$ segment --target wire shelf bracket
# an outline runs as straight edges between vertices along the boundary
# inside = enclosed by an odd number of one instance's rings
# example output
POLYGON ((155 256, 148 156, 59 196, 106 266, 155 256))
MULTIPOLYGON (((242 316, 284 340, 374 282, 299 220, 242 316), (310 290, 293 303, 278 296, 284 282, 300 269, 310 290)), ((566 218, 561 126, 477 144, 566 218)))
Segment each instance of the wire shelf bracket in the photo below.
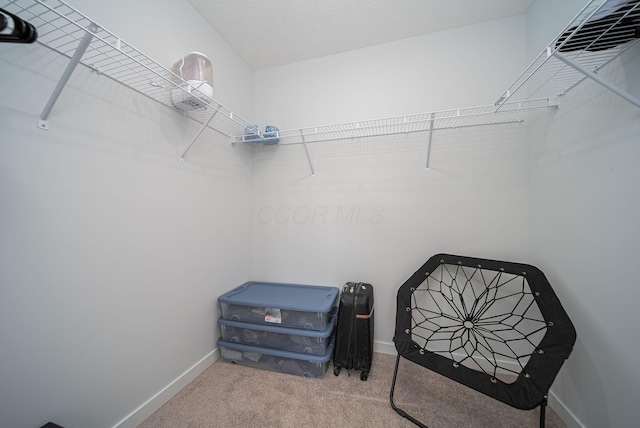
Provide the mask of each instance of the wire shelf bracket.
POLYGON ((576 62, 570 59, 557 51, 552 53, 553 56, 574 69, 613 92, 617 95, 634 105, 640 108, 640 99, 637 98, 608 81, 597 74, 588 70, 581 66, 576 62))
POLYGON ((314 168, 309 152, 303 130, 300 130, 300 135, 302 142, 306 155, 309 165, 312 177, 315 177, 315 172, 314 168))
POLYGON ((210 123, 219 111, 221 106, 219 104, 217 108, 213 112, 201 127, 193 138, 188 146, 182 154, 180 158, 180 163, 182 164, 184 163, 184 159, 186 155, 205 129, 209 126, 210 123))
POLYGON ((63 90, 72 74, 93 38, 94 34, 98 31, 99 27, 94 23, 92 22, 87 29, 85 33, 58 82, 45 107, 39 117, 38 122, 38 128, 45 130, 49 129, 48 117, 63 90))
POLYGON ((425 168, 426 172, 429 172, 430 168, 430 160, 432 141, 433 134, 434 120, 434 113, 431 113, 430 117, 431 119, 429 123, 428 145, 427 148, 427 155, 425 168))

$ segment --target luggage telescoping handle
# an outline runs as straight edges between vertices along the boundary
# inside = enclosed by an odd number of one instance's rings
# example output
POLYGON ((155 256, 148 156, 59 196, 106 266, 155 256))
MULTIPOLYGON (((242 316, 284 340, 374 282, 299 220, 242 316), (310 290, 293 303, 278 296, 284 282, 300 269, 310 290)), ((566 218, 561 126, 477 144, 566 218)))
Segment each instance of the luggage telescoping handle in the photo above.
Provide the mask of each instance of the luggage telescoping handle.
MULTIPOLYGON (((373 316, 374 308, 372 304, 371 312, 368 314, 356 314, 355 317, 357 319, 369 319, 373 316)), ((349 283, 346 285, 350 284, 355 285, 355 289, 356 291, 362 288, 366 285, 369 285, 361 282, 357 283, 349 283)), ((355 293, 354 295, 354 309, 355 307, 355 293)))

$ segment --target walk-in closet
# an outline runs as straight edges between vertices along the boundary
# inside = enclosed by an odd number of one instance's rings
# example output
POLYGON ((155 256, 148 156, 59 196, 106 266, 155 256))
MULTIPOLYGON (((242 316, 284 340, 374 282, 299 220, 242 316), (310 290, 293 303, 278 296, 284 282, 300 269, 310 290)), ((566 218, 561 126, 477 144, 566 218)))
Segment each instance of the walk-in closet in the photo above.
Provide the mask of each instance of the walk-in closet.
MULTIPOLYGON (((375 290, 375 353, 395 355, 396 299, 399 287, 431 256, 442 253, 530 264, 542 270, 575 327, 578 339, 548 393, 548 405, 568 428, 619 428, 636 426, 635 406, 640 389, 635 360, 640 348, 637 340, 640 231, 640 4, 635 0, 402 1, 294 2, 175 0, 0 0, 4 27, 0 35, 0 427, 40 427, 50 421, 65 427, 136 427, 220 359, 220 296, 249 280, 342 288, 349 281, 372 284, 375 290), (616 8, 626 8, 616 20, 601 19, 616 8), (410 25, 418 30, 410 34, 392 32, 410 25)), ((329 368, 324 381, 339 380, 329 368)), ((375 382, 375 361, 367 382, 375 382)), ((379 406, 389 406, 387 391, 379 406)))

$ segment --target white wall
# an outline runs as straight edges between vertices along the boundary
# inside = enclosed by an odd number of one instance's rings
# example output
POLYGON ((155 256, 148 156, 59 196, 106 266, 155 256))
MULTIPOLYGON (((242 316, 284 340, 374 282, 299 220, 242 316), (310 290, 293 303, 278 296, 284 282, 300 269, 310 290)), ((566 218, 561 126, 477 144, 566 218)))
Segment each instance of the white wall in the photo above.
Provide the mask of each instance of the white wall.
MULTIPOLYGON (((109 427, 117 424, 203 358, 210 363, 216 340, 217 296, 249 278, 250 216, 250 156, 207 129, 181 166, 178 158, 200 125, 172 110, 79 66, 49 117, 50 131, 37 130, 36 121, 67 61, 39 45, 0 45, 0 277, 0 416, 2 427, 38 427, 50 420, 67 427, 109 427)), ((212 58, 216 71, 216 97, 243 115, 251 115, 251 71, 186 1, 101 2, 75 0, 71 3, 101 24, 167 66, 171 66, 183 50, 201 50, 212 58), (182 31, 167 27, 166 22, 174 22, 182 31)), ((121 426, 134 426, 140 412, 121 426)))
POLYGON ((323 125, 488 104, 492 104, 521 70, 526 57, 525 19, 521 16, 448 30, 325 57, 255 72, 255 116, 261 125, 273 124, 283 129, 323 125))
MULTIPOLYGON (((365 281, 374 284, 376 302, 375 341, 390 351, 395 321, 395 298, 398 287, 432 255, 442 252, 519 261, 527 260, 526 128, 522 125, 446 131, 435 134, 429 174, 425 173, 426 135, 399 136, 309 145, 317 177, 312 179, 302 145, 256 148, 253 161, 253 279, 341 286, 345 281, 365 281)), ((285 129, 493 103, 526 64, 525 16, 516 16, 257 72, 254 79, 256 117, 285 129)))
MULTIPOLYGON (((589 81, 564 98, 560 109, 549 122, 442 132, 435 135, 430 172, 425 174, 426 136, 400 136, 318 144, 310 147, 317 176, 312 179, 302 146, 256 148, 253 157, 207 130, 181 166, 176 160, 198 127, 174 112, 105 79, 78 68, 50 116, 51 131, 39 131, 34 124, 67 61, 39 46, 0 45, 0 361, 0 413, 5 427, 34 427, 53 420, 65 426, 113 426, 215 349, 216 296, 246 279, 337 285, 357 279, 376 285, 376 341, 389 344, 393 334, 396 289, 430 256, 439 251, 533 263, 545 271, 578 330, 577 347, 551 390, 569 424, 590 427, 632 427, 633 398, 640 394, 640 381, 634 363, 638 272, 631 269, 639 254, 637 173, 633 163, 638 157, 638 110, 589 81)), ((527 15, 497 20, 253 73, 186 1, 100 2, 76 0, 71 4, 161 63, 171 66, 182 50, 200 50, 214 60, 215 97, 240 114, 286 129, 492 103, 522 69, 530 59, 572 18, 584 2, 536 0, 527 15)), ((625 89, 640 97, 638 47, 602 72, 625 89)))
MULTIPOLYGON (((554 398, 564 404, 565 418, 569 425, 593 428, 620 428, 637 426, 637 398, 640 394, 640 373, 635 365, 640 349, 637 338, 640 273, 636 267, 640 256, 640 200, 638 162, 640 158, 640 110, 594 82, 586 81, 562 99, 561 107, 552 121, 543 121, 533 126, 529 146, 529 248, 530 260, 545 272, 576 327, 578 342, 553 387, 554 398)), ((578 0, 563 2, 536 0, 528 12, 530 55, 536 55, 569 22, 584 3, 578 0)), ((636 97, 640 97, 640 45, 602 70, 600 74, 636 97)))

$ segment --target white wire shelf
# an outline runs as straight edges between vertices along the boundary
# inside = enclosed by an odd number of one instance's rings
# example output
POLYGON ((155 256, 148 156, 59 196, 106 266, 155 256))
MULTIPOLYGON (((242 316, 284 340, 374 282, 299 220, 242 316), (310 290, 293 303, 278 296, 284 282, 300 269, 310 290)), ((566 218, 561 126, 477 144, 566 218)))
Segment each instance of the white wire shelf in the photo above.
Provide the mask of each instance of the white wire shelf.
POLYGON ((242 142, 279 145, 304 144, 313 175, 313 167, 306 144, 327 141, 420 132, 428 132, 429 147, 434 132, 445 129, 522 122, 530 111, 557 106, 557 97, 565 94, 588 77, 603 85, 639 107, 640 101, 601 78, 596 72, 636 43, 640 25, 640 0, 591 0, 533 62, 521 74, 494 104, 481 106, 308 128, 286 130, 268 134, 268 138, 261 134, 239 135, 252 127, 250 123, 226 107, 187 84, 184 80, 61 0, 0 0, 1 7, 29 22, 37 28, 39 43, 69 58, 70 62, 47 106, 41 115, 39 125, 43 129, 48 129, 47 117, 76 64, 82 64, 95 72, 108 77, 164 105, 182 112, 172 103, 172 91, 195 92, 204 107, 185 114, 203 125, 181 156, 181 162, 206 126, 227 137, 234 143, 242 142), (615 4, 625 6, 615 13, 607 13, 615 4))
POLYGON ((244 135, 232 137, 232 143, 250 143, 258 145, 291 145, 300 144, 304 147, 312 176, 315 176, 314 166, 307 145, 313 143, 401 134, 426 133, 427 148, 426 171, 430 170, 430 158, 432 138, 435 132, 448 129, 483 126, 523 122, 532 111, 558 106, 556 97, 554 98, 505 103, 499 112, 494 105, 488 105, 379 119, 323 126, 271 132, 263 135, 250 132, 244 135))
POLYGON ((509 101, 519 101, 565 95, 586 78, 592 78, 639 107, 638 100, 598 78, 597 71, 612 61, 639 41, 640 31, 640 0, 625 1, 590 0, 583 8, 521 74, 494 104, 500 109, 509 101))
MULTIPOLYGON (((196 94, 204 107, 185 114, 228 138, 242 131, 248 122, 220 103, 208 97, 193 87, 189 88, 187 82, 134 47, 61 0, 0 0, 1 7, 35 26, 38 33, 37 43, 53 50, 73 61, 77 56, 77 62, 99 74, 110 78, 129 88, 181 113, 172 103, 172 90, 196 94)), ((49 125, 41 124, 41 129, 47 129, 49 125)), ((68 71, 69 76, 73 70, 74 64, 68 71)), ((48 116, 48 110, 42 114, 48 116)))
POLYGON ((279 131, 271 133, 266 137, 252 133, 245 135, 234 136, 232 142, 237 143, 244 142, 267 145, 274 144, 283 145, 302 144, 399 134, 407 134, 425 132, 434 132, 447 129, 520 122, 524 121, 529 111, 557 106, 553 98, 505 103, 500 111, 496 111, 496 105, 487 105, 417 114, 331 125, 279 131))
POLYGON ((232 138, 233 142, 247 142, 257 144, 300 144, 394 134, 435 131, 445 129, 524 121, 527 111, 547 107, 558 106, 557 98, 564 95, 585 79, 592 78, 640 107, 637 100, 597 76, 595 72, 609 63, 640 40, 640 0, 615 1, 591 0, 586 5, 565 28, 521 74, 493 105, 482 106, 366 121, 299 129, 284 130, 269 134, 267 138, 259 134, 237 135, 232 138), (616 14, 611 11, 616 9, 612 4, 619 4, 616 14))
POLYGON ((640 40, 640 0, 590 0, 586 5, 565 28, 521 74, 494 104, 467 108, 318 127, 279 131, 267 134, 251 133, 234 136, 231 141, 267 145, 304 144, 312 175, 314 175, 314 168, 307 147, 307 143, 407 133, 428 132, 428 144, 426 169, 429 170, 429 161, 432 136, 435 131, 454 128, 491 125, 505 123, 522 122, 532 110, 559 106, 558 98, 564 95, 585 79, 590 78, 640 108, 640 101, 599 76, 597 71, 612 61, 640 40))

